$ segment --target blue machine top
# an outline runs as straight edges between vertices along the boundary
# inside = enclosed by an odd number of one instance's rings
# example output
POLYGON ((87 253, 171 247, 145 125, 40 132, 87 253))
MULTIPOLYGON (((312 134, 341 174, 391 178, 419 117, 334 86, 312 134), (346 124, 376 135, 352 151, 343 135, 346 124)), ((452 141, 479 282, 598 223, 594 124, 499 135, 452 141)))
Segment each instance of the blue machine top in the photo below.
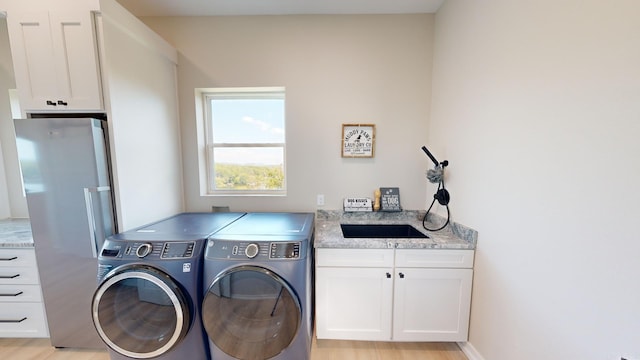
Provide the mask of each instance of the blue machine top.
POLYGON ((117 240, 148 241, 158 240, 162 241, 179 240, 188 240, 203 239, 246 215, 243 213, 230 213, 183 213, 128 231, 111 236, 111 239, 117 240))
POLYGON ((251 235, 274 236, 299 236, 306 237, 310 236, 313 230, 314 220, 314 213, 266 213, 248 213, 241 218, 218 231, 213 235, 214 237, 230 235, 251 235))

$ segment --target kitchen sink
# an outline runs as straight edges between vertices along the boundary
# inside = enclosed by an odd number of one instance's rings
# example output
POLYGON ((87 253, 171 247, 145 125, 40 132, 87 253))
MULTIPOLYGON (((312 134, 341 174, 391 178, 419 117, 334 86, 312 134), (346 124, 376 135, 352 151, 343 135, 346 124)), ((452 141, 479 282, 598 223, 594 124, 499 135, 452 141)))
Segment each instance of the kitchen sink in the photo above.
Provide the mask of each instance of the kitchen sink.
POLYGON ((428 236, 424 234, 409 224, 340 224, 344 238, 428 238, 428 236))

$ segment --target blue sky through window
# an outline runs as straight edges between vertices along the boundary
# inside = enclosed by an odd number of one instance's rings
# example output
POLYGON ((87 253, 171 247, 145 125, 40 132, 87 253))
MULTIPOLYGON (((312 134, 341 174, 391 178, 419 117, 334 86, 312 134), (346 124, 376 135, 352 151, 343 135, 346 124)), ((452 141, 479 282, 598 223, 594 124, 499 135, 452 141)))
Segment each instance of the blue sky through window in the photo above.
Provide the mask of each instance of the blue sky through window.
MULTIPOLYGON (((284 144, 285 140, 284 121, 284 99, 272 99, 268 98, 260 99, 218 99, 211 99, 211 107, 213 130, 213 141, 217 144, 264 144, 271 143, 284 144)), ((214 158, 216 163, 223 163, 263 165, 283 165, 284 153, 283 147, 248 147, 215 147, 214 158)))
POLYGON ((284 143, 284 100, 280 99, 213 99, 212 104, 214 143, 284 143))

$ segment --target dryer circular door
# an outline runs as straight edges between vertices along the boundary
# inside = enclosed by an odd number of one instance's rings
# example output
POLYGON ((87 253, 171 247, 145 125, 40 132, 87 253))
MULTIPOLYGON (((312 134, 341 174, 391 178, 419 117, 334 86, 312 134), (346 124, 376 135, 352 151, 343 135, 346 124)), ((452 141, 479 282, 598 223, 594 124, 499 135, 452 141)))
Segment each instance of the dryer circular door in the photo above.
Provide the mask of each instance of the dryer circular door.
POLYGON ((97 331, 104 342, 113 350, 130 358, 141 359, 156 357, 170 350, 183 339, 187 332, 192 318, 189 298, 175 281, 165 273, 152 267, 143 265, 134 265, 114 270, 112 274, 108 274, 105 279, 98 287, 94 295, 92 306, 93 321, 97 331))
POLYGON ((268 359, 277 355, 288 347, 296 336, 302 319, 301 306, 298 296, 285 280, 268 269, 256 266, 238 266, 220 274, 214 279, 204 296, 202 311, 203 324, 210 340, 218 348, 236 359, 247 360, 268 359))

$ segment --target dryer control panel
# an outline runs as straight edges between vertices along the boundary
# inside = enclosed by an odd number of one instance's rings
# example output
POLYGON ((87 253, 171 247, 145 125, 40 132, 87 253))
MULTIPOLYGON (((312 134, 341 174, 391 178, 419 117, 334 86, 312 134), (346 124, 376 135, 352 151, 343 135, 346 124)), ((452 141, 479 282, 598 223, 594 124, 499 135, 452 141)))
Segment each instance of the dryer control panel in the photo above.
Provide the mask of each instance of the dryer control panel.
POLYGON ((301 258, 304 250, 301 242, 261 242, 239 241, 230 241, 209 239, 205 256, 208 258, 245 260, 249 259, 266 260, 297 260, 301 258))

